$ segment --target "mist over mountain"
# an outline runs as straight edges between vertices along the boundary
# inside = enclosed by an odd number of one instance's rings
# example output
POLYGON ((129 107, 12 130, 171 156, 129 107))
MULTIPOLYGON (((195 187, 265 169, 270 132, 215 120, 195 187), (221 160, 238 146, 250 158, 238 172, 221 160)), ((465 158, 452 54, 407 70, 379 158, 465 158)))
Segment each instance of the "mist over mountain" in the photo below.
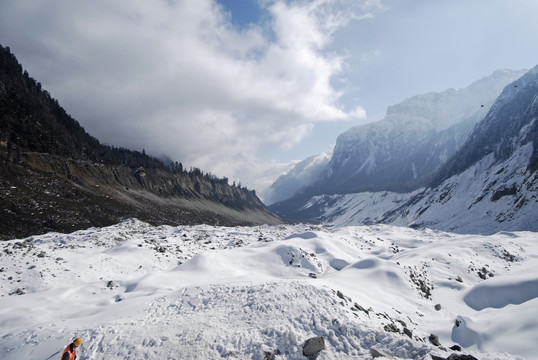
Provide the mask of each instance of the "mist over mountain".
POLYGON ((72 231, 93 226, 106 226, 128 218, 135 217, 154 224, 191 224, 206 223, 222 225, 280 223, 280 219, 268 210, 254 192, 242 187, 228 184, 228 178, 218 178, 197 168, 184 169, 182 163, 169 161, 165 162, 142 152, 102 144, 83 129, 41 85, 24 70, 8 47, 0 47, 0 183, 2 218, 0 229, 0 238, 21 237, 51 231, 72 231))
POLYGON ((481 110, 470 111, 470 104, 478 99, 480 90, 492 89, 492 80, 515 76, 515 72, 499 71, 465 89, 460 98, 453 89, 440 94, 414 97, 388 110, 386 119, 378 124, 351 129, 340 137, 329 166, 333 187, 328 183, 323 187, 318 184, 315 190, 271 206, 277 213, 298 220, 307 220, 341 225, 381 223, 418 227, 427 227, 457 232, 491 233, 501 230, 538 230, 535 220, 538 213, 537 145, 538 137, 537 126, 538 68, 534 68, 506 86, 490 107, 488 103, 477 105, 481 110), (408 125, 400 131, 399 148, 395 147, 397 135, 393 119, 406 119, 408 125), (484 118, 474 125, 486 107, 490 108, 484 118), (448 106, 439 99, 452 99, 448 106), (471 130, 468 136, 464 136, 466 128, 471 130), (454 116, 449 115, 449 109, 454 109, 454 116), (432 121, 424 121, 429 113, 432 121), (386 164, 383 174, 381 163, 386 164), (435 112, 433 108, 447 110, 435 112), (458 109, 459 101, 464 109, 458 109), (428 141, 419 142, 419 137, 428 141), (384 155, 380 163, 379 154, 384 155), (435 98, 440 101, 426 101, 435 98), (448 120, 459 118, 458 122, 448 120))
POLYGON ((284 175, 281 176, 263 193, 264 203, 271 204, 288 199, 297 193, 304 191, 310 186, 317 181, 327 169, 332 153, 324 153, 309 157, 295 165, 294 168, 284 175))

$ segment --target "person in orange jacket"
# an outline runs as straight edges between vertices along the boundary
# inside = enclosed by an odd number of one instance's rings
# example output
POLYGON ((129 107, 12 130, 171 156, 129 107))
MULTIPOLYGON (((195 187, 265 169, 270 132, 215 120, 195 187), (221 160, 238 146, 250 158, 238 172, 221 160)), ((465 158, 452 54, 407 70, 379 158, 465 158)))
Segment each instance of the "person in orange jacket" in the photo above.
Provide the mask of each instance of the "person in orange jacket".
POLYGON ((77 338, 73 340, 73 342, 66 347, 62 354, 61 360, 75 360, 76 358, 76 348, 80 346, 82 342, 81 338, 77 338))

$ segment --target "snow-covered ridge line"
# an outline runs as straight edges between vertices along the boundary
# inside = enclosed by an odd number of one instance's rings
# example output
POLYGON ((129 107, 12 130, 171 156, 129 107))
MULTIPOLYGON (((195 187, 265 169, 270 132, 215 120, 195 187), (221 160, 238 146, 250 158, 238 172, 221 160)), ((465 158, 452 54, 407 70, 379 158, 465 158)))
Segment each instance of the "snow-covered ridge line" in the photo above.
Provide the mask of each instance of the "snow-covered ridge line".
POLYGON ((488 236, 460 235, 424 229, 418 230, 390 226, 328 227, 306 225, 245 227, 167 226, 154 227, 136 220, 131 220, 106 228, 95 228, 68 234, 53 233, 1 243, 0 328, 0 353, 3 359, 42 358, 53 355, 76 335, 84 339, 78 359, 108 359, 139 358, 154 359, 215 358, 264 359, 270 354, 276 359, 303 359, 302 346, 307 339, 320 335, 326 340, 322 356, 327 359, 361 359, 370 356, 370 348, 376 348, 398 359, 431 359, 431 354, 445 358, 453 352, 447 348, 457 343, 464 347, 462 353, 489 359, 532 359, 537 349, 533 340, 538 326, 537 299, 532 287, 536 280, 538 248, 536 232, 506 232, 488 236), (508 286, 517 289, 521 296, 515 300, 502 290, 508 286), (484 302, 483 294, 497 294, 495 304, 484 302), (431 334, 438 335, 442 347, 434 346, 429 339, 431 334))
MULTIPOLYGON (((300 163, 286 175, 280 177, 270 188, 273 194, 270 204, 306 194, 310 196, 324 194, 344 194, 361 192, 382 191, 410 192, 427 185, 435 171, 462 146, 477 123, 482 120, 505 86, 524 75, 525 71, 500 70, 461 89, 451 89, 436 93, 431 93, 414 96, 388 108, 385 118, 379 121, 351 128, 339 136, 330 159, 323 163, 319 163, 316 172, 307 171, 304 166, 316 157, 307 159, 300 163)), ((284 205, 275 204, 272 208, 283 216, 291 216, 288 208, 284 205)))
POLYGON ((328 195, 313 197, 304 208, 317 207, 320 214, 317 220, 336 226, 346 226, 373 223, 388 223, 399 226, 426 227, 461 233, 493 234, 505 230, 512 231, 522 229, 538 231, 538 224, 535 220, 538 213, 538 174, 527 171, 527 165, 534 150, 531 142, 521 147, 505 162, 496 163, 492 153, 462 173, 449 179, 436 188, 421 189, 409 194, 386 192, 349 194, 345 195, 328 195))
MULTIPOLYGON (((538 211, 538 108, 536 104, 538 92, 538 66, 517 80, 506 86, 484 119, 478 123, 465 143, 453 156, 440 167, 427 186, 409 193, 387 192, 362 192, 340 195, 320 195, 295 199, 279 206, 296 219, 307 219, 335 225, 355 225, 381 223, 418 228, 423 227, 461 233, 491 234, 504 230, 525 230, 538 231, 537 215, 538 211)), ((400 176, 393 176, 399 182, 400 176)))

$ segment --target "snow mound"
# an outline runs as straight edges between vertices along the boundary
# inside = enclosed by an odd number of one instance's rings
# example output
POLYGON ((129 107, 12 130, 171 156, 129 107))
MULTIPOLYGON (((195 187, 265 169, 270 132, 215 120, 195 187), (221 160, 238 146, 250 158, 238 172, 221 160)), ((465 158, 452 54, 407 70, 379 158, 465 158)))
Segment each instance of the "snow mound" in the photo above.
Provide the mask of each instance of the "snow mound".
POLYGON ((53 233, 0 243, 0 357, 5 360, 38 358, 54 360, 75 335, 83 338, 83 344, 78 352, 78 359, 211 359, 228 358, 265 360, 269 353, 276 359, 303 359, 302 347, 309 338, 323 336, 326 346, 321 355, 324 359, 362 359, 370 357, 370 348, 374 347, 398 359, 430 360, 432 355, 447 357, 452 353, 446 349, 457 342, 464 347, 463 353, 490 360, 533 358, 537 352, 538 310, 533 274, 538 270, 536 234, 531 232, 501 233, 489 236, 460 235, 428 230, 415 230, 390 226, 328 227, 301 225, 242 227, 231 228, 204 226, 155 227, 132 219, 111 227, 64 234, 53 233), (431 333, 437 334, 443 347, 434 346, 428 339, 431 333), (507 297, 505 288, 519 293, 517 298, 507 297), (484 296, 501 298, 495 303, 486 303, 484 296))
POLYGON ((507 282, 505 281, 496 281, 492 279, 488 281, 477 285, 470 290, 464 298, 465 303, 472 308, 479 311, 489 307, 494 308, 502 308, 512 304, 517 305, 538 298, 538 278, 525 279, 507 282))

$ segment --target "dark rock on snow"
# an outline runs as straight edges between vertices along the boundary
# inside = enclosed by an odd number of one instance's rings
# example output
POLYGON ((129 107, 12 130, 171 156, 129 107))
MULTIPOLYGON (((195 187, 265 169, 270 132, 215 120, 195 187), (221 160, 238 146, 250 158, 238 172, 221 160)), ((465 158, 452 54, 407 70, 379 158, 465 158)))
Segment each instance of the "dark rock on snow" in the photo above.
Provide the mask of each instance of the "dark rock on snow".
POLYGON ((384 330, 388 332, 398 333, 400 332, 398 328, 393 324, 392 323, 384 326, 384 330))
POLYGON ((374 348, 370 348, 370 353, 373 358, 382 357, 386 358, 387 359, 394 359, 393 357, 380 350, 374 348))
POLYGON ((446 359, 449 360, 478 360, 478 359, 471 355, 453 354, 446 359))
POLYGON ((316 355, 316 354, 325 349, 325 342, 323 337, 319 336, 317 337, 311 338, 307 340, 306 341, 303 347, 303 355, 309 357, 316 355))
POLYGON ((430 354, 432 360, 478 360, 478 359, 471 355, 456 354, 452 354, 447 358, 442 357, 430 354))
POLYGON ((272 351, 264 351, 264 360, 275 360, 275 356, 281 354, 280 350, 276 349, 272 351))
POLYGON ((440 342, 438 336, 434 334, 430 334, 429 339, 429 340, 433 345, 440 346, 440 342))

